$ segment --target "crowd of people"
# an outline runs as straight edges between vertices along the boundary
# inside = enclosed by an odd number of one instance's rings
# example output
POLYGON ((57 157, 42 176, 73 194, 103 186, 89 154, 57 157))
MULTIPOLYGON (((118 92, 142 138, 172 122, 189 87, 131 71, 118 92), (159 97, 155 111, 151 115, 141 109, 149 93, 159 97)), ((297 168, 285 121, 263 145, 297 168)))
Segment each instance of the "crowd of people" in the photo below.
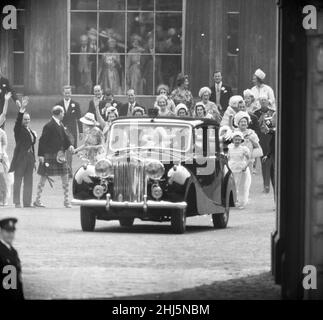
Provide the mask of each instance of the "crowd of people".
POLYGON ((201 88, 198 93, 199 101, 195 101, 189 87, 189 77, 182 74, 178 75, 175 88, 171 91, 166 84, 158 85, 156 101, 149 109, 137 102, 135 89, 129 89, 127 93, 128 102, 123 104, 114 99, 115 92, 110 88, 104 91, 100 85, 93 86, 94 95, 89 104, 87 112, 82 116, 79 103, 72 98, 72 86, 64 86, 62 91, 63 97, 52 109, 52 117, 44 127, 39 139, 38 156, 39 163, 37 172, 40 177, 35 201, 32 202, 33 171, 36 167, 36 157, 35 146, 38 134, 30 128, 30 116, 27 110, 29 101, 27 97, 23 97, 21 103, 7 81, 0 73, 0 203, 7 206, 13 179, 13 202, 17 208, 21 207, 20 193, 23 182, 23 207, 45 207, 40 198, 47 180, 52 186, 52 176, 61 176, 64 193, 64 206, 69 208, 69 183, 73 173, 72 164, 73 154, 83 154, 91 162, 95 162, 98 155, 104 152, 103 146, 113 120, 121 116, 130 117, 143 117, 153 110, 156 117, 189 117, 214 119, 220 126, 219 134, 223 152, 227 154, 229 166, 233 173, 238 193, 238 207, 242 209, 248 204, 249 192, 256 161, 260 159, 262 169, 264 193, 269 193, 271 182, 274 189, 274 159, 275 145, 276 103, 273 89, 264 83, 266 75, 262 70, 258 69, 254 72, 252 88, 244 90, 243 95, 233 95, 231 87, 223 83, 221 71, 214 72, 214 83, 201 88), (19 110, 14 129, 16 145, 11 163, 7 154, 7 135, 4 127, 10 98, 15 101, 19 110), (83 141, 79 147, 79 141, 83 141))

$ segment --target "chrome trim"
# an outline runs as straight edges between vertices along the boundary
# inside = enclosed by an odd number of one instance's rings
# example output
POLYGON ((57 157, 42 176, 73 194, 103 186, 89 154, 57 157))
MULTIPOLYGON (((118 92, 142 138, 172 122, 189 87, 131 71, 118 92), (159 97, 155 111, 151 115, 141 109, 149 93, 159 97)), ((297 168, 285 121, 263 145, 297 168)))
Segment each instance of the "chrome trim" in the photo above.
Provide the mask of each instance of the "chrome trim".
POLYGON ((105 207, 109 211, 110 207, 115 208, 136 208, 140 209, 141 208, 145 210, 145 206, 147 209, 156 208, 161 208, 170 209, 174 208, 179 209, 184 209, 187 207, 187 203, 183 201, 183 202, 156 201, 148 200, 146 202, 130 202, 126 201, 122 202, 114 201, 112 200, 108 201, 109 197, 107 197, 107 200, 95 200, 97 199, 83 200, 73 199, 71 204, 75 206, 94 207, 105 207))

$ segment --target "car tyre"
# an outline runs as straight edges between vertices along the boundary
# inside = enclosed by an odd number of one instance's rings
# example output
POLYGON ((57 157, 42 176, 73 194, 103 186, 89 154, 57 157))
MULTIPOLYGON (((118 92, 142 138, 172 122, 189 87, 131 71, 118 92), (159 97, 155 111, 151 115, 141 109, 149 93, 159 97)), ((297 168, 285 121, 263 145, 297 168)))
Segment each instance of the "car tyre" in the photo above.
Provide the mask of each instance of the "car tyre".
POLYGON ((174 234, 181 234, 185 233, 186 229, 186 210, 184 209, 180 209, 178 210, 174 210, 174 211, 171 217, 171 226, 174 234))
POLYGON ((96 217, 95 212, 93 208, 85 207, 80 206, 80 215, 81 225, 82 231, 89 232, 90 232, 94 231, 96 222, 96 217))
POLYGON ((125 227, 129 227, 133 226, 134 222, 134 218, 121 218, 123 219, 119 219, 120 226, 125 227))

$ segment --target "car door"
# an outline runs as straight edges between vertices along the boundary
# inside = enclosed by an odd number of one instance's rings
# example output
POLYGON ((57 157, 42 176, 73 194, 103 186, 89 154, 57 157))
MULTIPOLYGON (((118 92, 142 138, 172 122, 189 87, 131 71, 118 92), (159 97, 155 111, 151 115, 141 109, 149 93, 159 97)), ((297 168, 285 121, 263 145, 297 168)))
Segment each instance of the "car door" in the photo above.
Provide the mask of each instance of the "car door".
POLYGON ((207 125, 209 126, 203 126, 195 129, 195 143, 194 164, 196 177, 206 196, 215 203, 221 205, 222 203, 222 192, 223 170, 225 159, 219 152, 218 129, 214 126, 207 125))

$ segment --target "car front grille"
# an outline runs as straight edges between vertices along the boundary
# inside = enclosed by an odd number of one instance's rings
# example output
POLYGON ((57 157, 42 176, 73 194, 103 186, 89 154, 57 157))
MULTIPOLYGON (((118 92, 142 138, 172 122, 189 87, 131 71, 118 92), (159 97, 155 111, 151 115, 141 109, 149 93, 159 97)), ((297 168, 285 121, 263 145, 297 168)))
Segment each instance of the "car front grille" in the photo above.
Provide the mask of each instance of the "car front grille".
POLYGON ((121 202, 122 201, 140 202, 143 201, 144 194, 146 194, 147 182, 146 180, 145 169, 143 161, 136 159, 122 159, 114 163, 114 177, 113 200, 121 202))

